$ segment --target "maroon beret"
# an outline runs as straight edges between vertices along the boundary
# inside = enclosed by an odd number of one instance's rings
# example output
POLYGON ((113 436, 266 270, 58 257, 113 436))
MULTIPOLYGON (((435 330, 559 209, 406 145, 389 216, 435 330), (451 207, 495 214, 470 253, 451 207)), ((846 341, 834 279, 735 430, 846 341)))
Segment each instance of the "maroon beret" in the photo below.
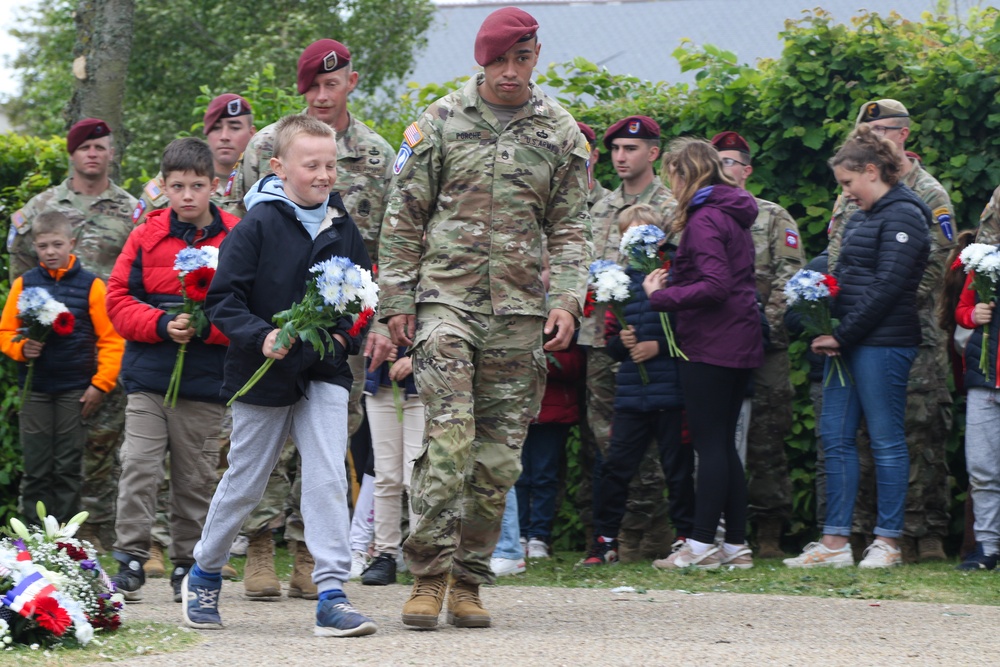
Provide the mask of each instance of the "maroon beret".
POLYGON ((330 39, 321 39, 311 44, 304 50, 299 59, 297 73, 297 88, 300 95, 305 93, 319 74, 336 71, 346 66, 351 60, 350 51, 340 42, 330 39))
POLYGON ((236 94, 221 94, 215 98, 209 103, 204 116, 204 126, 203 130, 205 135, 209 133, 216 122, 221 118, 226 118, 235 117, 252 114, 252 109, 248 101, 244 98, 236 94))
POLYGON ((607 149, 611 150, 611 139, 620 138, 653 139, 657 141, 660 137, 660 127, 651 117, 640 115, 635 115, 621 119, 608 128, 603 139, 603 143, 607 149))
POLYGON ((108 125, 102 120, 94 118, 86 118, 79 121, 71 127, 67 135, 67 150, 71 155, 82 144, 90 139, 94 139, 110 135, 111 131, 108 125))
POLYGON ((484 67, 495 60, 517 43, 531 38, 538 29, 538 23, 531 15, 520 9, 513 7, 505 7, 490 14, 484 21, 476 37, 474 54, 476 62, 484 67))
POLYGON ((592 147, 596 141, 596 133, 590 126, 585 123, 577 121, 577 124, 580 130, 592 147))
POLYGON ((710 143, 719 151, 737 151, 750 155, 751 151, 749 145, 743 137, 734 131, 727 131, 717 134, 712 138, 710 143))

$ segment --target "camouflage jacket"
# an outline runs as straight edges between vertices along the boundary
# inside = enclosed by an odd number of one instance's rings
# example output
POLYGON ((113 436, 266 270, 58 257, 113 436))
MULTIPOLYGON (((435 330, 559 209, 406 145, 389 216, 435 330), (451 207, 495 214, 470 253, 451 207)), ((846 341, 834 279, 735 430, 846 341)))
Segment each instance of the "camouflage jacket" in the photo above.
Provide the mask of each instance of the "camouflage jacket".
POLYGON ((40 214, 52 210, 60 211, 68 216, 72 222, 77 242, 74 252, 85 268, 107 282, 116 260, 133 228, 132 215, 138 200, 113 183, 88 205, 85 198, 73 191, 70 186, 71 178, 62 183, 35 196, 21 209, 13 213, 8 240, 10 281, 38 265, 38 259, 33 247, 31 234, 32 220, 40 214))
POLYGON ((483 80, 481 73, 463 87, 432 104, 404 133, 404 140, 392 168, 395 173, 380 239, 381 258, 379 279, 382 321, 396 314, 414 314, 416 303, 437 302, 473 312, 500 315, 545 315, 548 309, 564 309, 579 319, 591 255, 590 220, 587 209, 587 145, 572 116, 532 83, 530 100, 503 129, 476 89, 483 80), (548 301, 541 279, 543 243, 546 239, 550 265, 548 301))
MULTIPOLYGON (((923 168, 917 160, 910 159, 913 167, 901 181, 909 187, 926 203, 933 213, 934 223, 930 232, 930 252, 927 266, 918 290, 917 305, 921 322, 922 346, 935 347, 944 344, 947 335, 938 327, 936 311, 945 274, 948 269, 947 259, 954 246, 954 211, 949 196, 940 183, 923 168)), ((828 230, 829 238, 829 266, 832 273, 839 255, 843 231, 847 221, 857 209, 857 205, 847 202, 842 195, 837 200, 828 230)))
MULTIPOLYGON (((677 204, 669 188, 656 178, 640 195, 625 195, 622 184, 596 203, 591 210, 593 243, 595 261, 600 259, 624 263, 619 251, 621 239, 617 218, 620 211, 635 204, 648 204, 662 214, 663 222, 661 226, 667 233, 669 238, 672 234, 669 229, 677 204)), ((602 349, 605 345, 604 329, 606 305, 596 304, 593 312, 581 325, 578 341, 579 345, 587 345, 602 349)))
POLYGON ((765 311, 770 327, 771 350, 787 349, 788 345, 788 335, 784 325, 784 314, 787 307, 784 287, 787 282, 806 263, 796 221, 784 208, 772 202, 757 198, 758 215, 751 229, 755 250, 756 287, 765 305, 765 311))
MULTIPOLYGON (((163 189, 164 185, 162 172, 158 172, 156 176, 145 184, 137 205, 132 214, 133 223, 138 224, 144 221, 150 211, 169 207, 169 202, 163 189)), ((211 197, 211 202, 223 209, 229 190, 232 186, 236 173, 235 168, 226 180, 221 179, 211 197)))
POLYGON ((976 239, 976 243, 996 244, 1000 243, 1000 185, 994 191, 980 218, 976 239))
MULTIPOLYGON (((391 177, 392 149, 389 143, 373 130, 352 116, 345 132, 337 132, 337 180, 333 189, 340 194, 345 206, 361 232, 372 263, 377 263, 379 233, 385 206, 385 198, 391 177)), ((273 152, 275 123, 259 131, 253 136, 236 168, 233 184, 222 208, 240 217, 247 213, 242 198, 259 179, 271 173, 270 162, 273 152)))
POLYGON ((608 195, 611 191, 604 187, 600 182, 595 179, 593 188, 589 192, 587 196, 587 204, 589 209, 593 208, 595 204, 608 195))

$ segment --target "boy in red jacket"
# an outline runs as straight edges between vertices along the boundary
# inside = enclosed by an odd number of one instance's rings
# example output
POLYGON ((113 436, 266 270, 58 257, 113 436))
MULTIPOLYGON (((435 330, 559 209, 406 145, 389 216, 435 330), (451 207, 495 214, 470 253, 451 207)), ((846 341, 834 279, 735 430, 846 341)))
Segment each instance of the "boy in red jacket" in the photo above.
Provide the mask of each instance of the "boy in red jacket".
POLYGON ((164 476, 163 459, 169 451, 171 469, 170 558, 176 568, 171 577, 175 601, 180 602, 180 583, 194 561, 193 550, 201 532, 216 483, 217 441, 225 408, 220 395, 227 338, 212 325, 197 336, 190 315, 176 312, 183 302, 179 272, 174 268, 178 253, 185 248, 206 249, 210 257, 239 220, 209 202, 217 181, 210 147, 198 138, 175 139, 164 151, 161 167, 170 208, 151 212, 144 223, 134 229, 117 260, 109 282, 107 302, 109 315, 117 331, 127 340, 120 381, 127 395, 126 417, 114 555, 121 565, 113 579, 127 600, 138 600, 145 577, 142 566, 149 554, 157 490, 164 476), (164 399, 182 344, 186 351, 176 407, 167 407, 164 399))

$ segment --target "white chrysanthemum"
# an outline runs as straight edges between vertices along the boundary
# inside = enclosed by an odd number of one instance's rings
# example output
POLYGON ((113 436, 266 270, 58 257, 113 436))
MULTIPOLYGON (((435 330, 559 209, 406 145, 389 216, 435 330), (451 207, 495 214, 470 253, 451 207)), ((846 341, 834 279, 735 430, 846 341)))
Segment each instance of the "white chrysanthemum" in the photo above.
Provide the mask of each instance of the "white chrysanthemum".
POLYGON ((995 246, 987 244, 977 243, 973 243, 966 247, 960 254, 959 258, 966 271, 979 271, 978 267, 983 258, 992 253, 996 252, 995 246))
POLYGON ((53 299, 50 299, 36 311, 36 318, 40 324, 47 326, 51 326, 59 314, 67 311, 66 306, 60 302, 53 299))
POLYGON ((379 286, 372 280, 370 272, 363 271, 362 276, 361 303, 363 309, 367 308, 374 309, 378 306, 378 298, 379 286))
POLYGON ((613 264, 597 273, 593 282, 595 294, 595 300, 599 303, 624 302, 630 299, 630 280, 621 268, 613 264))
POLYGON ((46 289, 39 287, 28 287, 23 290, 18 298, 17 306, 20 316, 24 318, 29 316, 34 317, 35 312, 53 298, 46 289))
POLYGON ((218 247, 206 245, 201 248, 204 257, 205 265, 206 266, 212 269, 218 269, 218 264, 219 252, 218 247))
POLYGON ((993 252, 987 253, 980 258, 978 264, 975 269, 976 273, 981 275, 988 276, 993 282, 997 282, 1000 277, 1000 253, 994 248, 993 252))

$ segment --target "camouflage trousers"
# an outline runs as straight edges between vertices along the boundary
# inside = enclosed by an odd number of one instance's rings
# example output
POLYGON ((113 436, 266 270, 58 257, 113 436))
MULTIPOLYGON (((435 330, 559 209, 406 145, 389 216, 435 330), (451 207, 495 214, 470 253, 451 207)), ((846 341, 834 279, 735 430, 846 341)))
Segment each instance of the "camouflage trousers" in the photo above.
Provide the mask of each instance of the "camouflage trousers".
MULTIPOLYGON (((610 442, 618 364, 601 348, 586 347, 587 361, 586 396, 586 417, 581 422, 581 481, 575 502, 583 524, 589 529, 593 527, 593 475, 595 467, 599 470, 598 462, 607 452, 610 442)), ((668 504, 664 496, 665 485, 661 462, 655 440, 651 440, 637 474, 630 483, 625 515, 622 520, 620 538, 645 538, 648 531, 663 533, 668 542, 668 504)))
POLYGON ((121 472, 119 450, 123 439, 126 397, 122 389, 118 386, 106 394, 100 407, 86 422, 87 430, 87 443, 83 458, 84 478, 81 496, 81 508, 89 513, 86 524, 100 537, 105 546, 114 543, 114 529, 118 492, 118 483, 121 472))
MULTIPOLYGON (((819 429, 820 423, 819 417, 822 413, 823 398, 823 382, 810 381, 809 392, 815 418, 816 465, 815 470, 816 517, 817 525, 821 527, 825 525, 826 509, 826 489, 825 456, 819 429)), ((868 466, 874 466, 873 460, 869 457, 868 466)), ((864 473, 862 471, 859 475, 863 477, 864 473)))
POLYGON ((412 350, 414 377, 421 401, 426 407, 426 423, 421 452, 413 467, 411 486, 416 522, 404 544, 404 555, 411 571, 419 577, 451 572, 458 580, 480 584, 495 581, 489 562, 499 537, 506 495, 521 473, 521 451, 530 421, 538 414, 546 378, 546 361, 542 345, 542 319, 530 316, 495 316, 468 312, 440 304, 420 304, 417 310, 417 329, 412 350))
POLYGON ((776 350, 767 353, 762 366, 754 371, 753 378, 754 388, 748 437, 746 463, 748 482, 749 513, 752 518, 788 520, 791 514, 792 493, 785 447, 785 438, 792 426, 794 393, 790 383, 790 365, 787 350, 776 350))

